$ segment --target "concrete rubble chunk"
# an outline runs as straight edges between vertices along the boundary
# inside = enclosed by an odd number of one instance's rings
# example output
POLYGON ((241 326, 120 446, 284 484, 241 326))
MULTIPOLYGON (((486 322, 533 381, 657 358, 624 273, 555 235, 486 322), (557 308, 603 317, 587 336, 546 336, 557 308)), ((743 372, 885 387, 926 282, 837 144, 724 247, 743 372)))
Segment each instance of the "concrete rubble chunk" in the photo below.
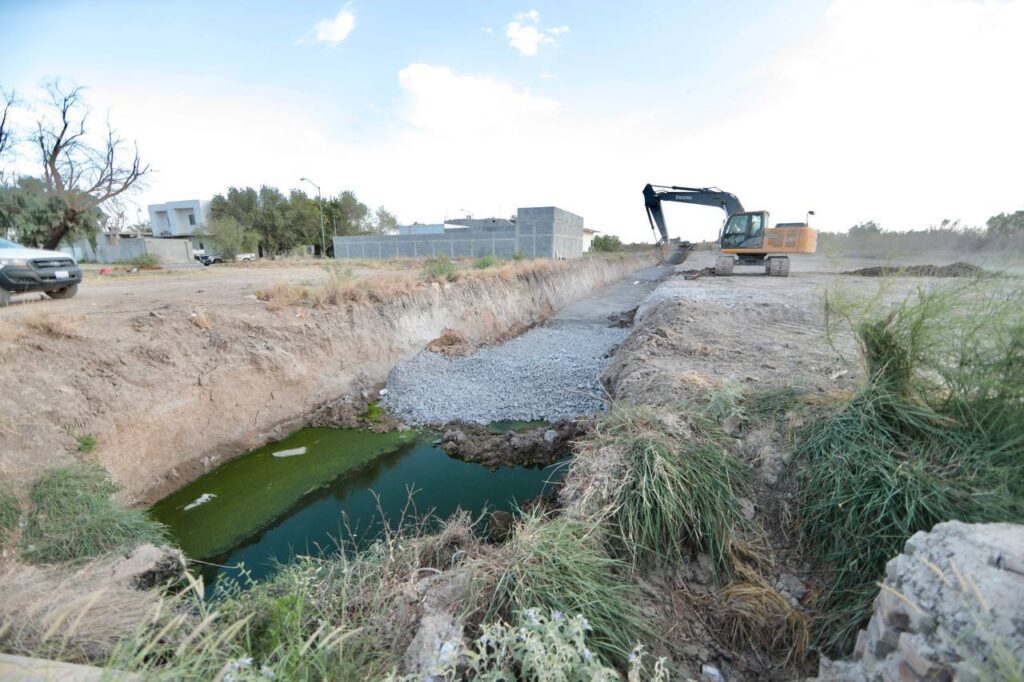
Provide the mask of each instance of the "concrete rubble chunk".
POLYGON ((970 524, 953 521, 936 525, 930 532, 918 532, 906 541, 904 552, 890 561, 867 629, 859 633, 852 661, 821 661, 818 680, 944 682, 1001 679, 1007 675, 999 660, 1024 660, 1024 576, 1012 569, 1024 562, 1024 525, 1006 523, 970 524))

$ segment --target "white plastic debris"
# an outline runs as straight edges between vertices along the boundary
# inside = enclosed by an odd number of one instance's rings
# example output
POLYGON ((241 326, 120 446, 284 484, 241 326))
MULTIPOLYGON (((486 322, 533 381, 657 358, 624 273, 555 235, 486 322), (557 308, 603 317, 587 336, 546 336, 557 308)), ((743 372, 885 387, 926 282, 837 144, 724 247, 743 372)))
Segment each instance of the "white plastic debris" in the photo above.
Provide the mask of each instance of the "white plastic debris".
POLYGON ((707 664, 702 664, 701 673, 702 678, 708 682, 724 682, 724 678, 718 668, 707 664))
POLYGON ((206 503, 218 496, 210 493, 204 493, 195 500, 184 507, 185 512, 190 510, 206 503))
POLYGON ((276 458, 282 458, 296 456, 305 454, 308 451, 306 446, 289 449, 273 452, 272 456, 276 458))

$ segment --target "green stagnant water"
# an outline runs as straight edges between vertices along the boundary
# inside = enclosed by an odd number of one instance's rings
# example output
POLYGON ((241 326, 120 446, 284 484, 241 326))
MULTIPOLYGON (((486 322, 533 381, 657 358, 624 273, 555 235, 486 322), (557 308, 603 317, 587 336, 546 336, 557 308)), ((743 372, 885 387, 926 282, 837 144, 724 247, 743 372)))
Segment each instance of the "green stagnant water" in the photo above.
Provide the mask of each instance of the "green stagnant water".
POLYGON ((431 436, 413 431, 382 433, 353 429, 308 428, 228 462, 158 502, 151 511, 155 518, 166 525, 186 555, 220 566, 204 565, 201 571, 209 587, 225 575, 240 576, 236 564, 243 563, 249 576, 257 580, 268 575, 278 562, 286 562, 296 555, 335 551, 339 539, 361 545, 378 535, 384 518, 392 527, 411 511, 408 505, 411 490, 417 516, 433 515, 443 519, 460 508, 475 513, 488 509, 511 509, 537 496, 557 474, 555 469, 500 468, 494 471, 452 458, 431 443, 431 436), (303 454, 275 458, 275 452, 306 448, 303 454), (207 502, 185 509, 205 495, 207 502))

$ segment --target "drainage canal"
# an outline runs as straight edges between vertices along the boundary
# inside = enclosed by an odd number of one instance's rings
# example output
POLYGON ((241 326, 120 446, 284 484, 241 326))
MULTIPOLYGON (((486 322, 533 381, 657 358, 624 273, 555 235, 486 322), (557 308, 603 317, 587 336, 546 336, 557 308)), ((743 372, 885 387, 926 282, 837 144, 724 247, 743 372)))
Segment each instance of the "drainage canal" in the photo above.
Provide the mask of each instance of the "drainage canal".
POLYGON ((410 514, 445 518, 460 508, 476 514, 486 508, 509 510, 538 496, 559 474, 556 468, 536 469, 505 467, 494 470, 452 458, 431 443, 431 436, 413 431, 381 433, 352 429, 308 428, 226 463, 157 503, 151 510, 155 518, 166 525, 186 555, 204 561, 201 572, 209 589, 224 575, 242 576, 236 566, 241 563, 252 580, 268 576, 278 562, 287 562, 297 555, 334 551, 340 539, 361 544, 373 538, 381 529, 382 519, 393 527, 410 514), (411 491, 414 507, 409 505, 411 491))

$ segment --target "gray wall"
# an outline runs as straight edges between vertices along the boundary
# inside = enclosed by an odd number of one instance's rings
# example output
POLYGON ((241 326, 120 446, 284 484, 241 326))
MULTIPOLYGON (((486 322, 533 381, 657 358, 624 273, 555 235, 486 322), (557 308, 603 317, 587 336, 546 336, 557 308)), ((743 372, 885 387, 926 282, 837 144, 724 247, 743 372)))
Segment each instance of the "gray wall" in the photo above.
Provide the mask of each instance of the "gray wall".
POLYGON ((442 234, 434 234, 334 237, 335 258, 356 258, 375 259, 427 257, 441 255, 452 257, 478 257, 493 255, 499 258, 511 258, 516 252, 515 229, 510 227, 448 229, 442 234))
POLYGON ((555 207, 519 208, 515 222, 502 220, 496 224, 477 224, 463 228, 445 228, 444 234, 426 234, 374 235, 343 237, 334 237, 335 258, 377 259, 426 257, 444 255, 451 257, 479 257, 490 255, 505 259, 520 253, 532 258, 569 258, 581 256, 583 252, 583 217, 555 207))
POLYGON ((519 251, 531 257, 558 258, 571 258, 581 256, 583 252, 582 241, 583 217, 577 215, 556 207, 518 208, 516 224, 519 251))
POLYGON ((97 235, 95 250, 86 239, 79 240, 70 245, 65 244, 60 247, 60 251, 67 253, 80 261, 90 261, 107 264, 123 262, 148 253, 156 256, 165 262, 188 263, 193 262, 190 240, 144 237, 118 237, 101 233, 97 235))

